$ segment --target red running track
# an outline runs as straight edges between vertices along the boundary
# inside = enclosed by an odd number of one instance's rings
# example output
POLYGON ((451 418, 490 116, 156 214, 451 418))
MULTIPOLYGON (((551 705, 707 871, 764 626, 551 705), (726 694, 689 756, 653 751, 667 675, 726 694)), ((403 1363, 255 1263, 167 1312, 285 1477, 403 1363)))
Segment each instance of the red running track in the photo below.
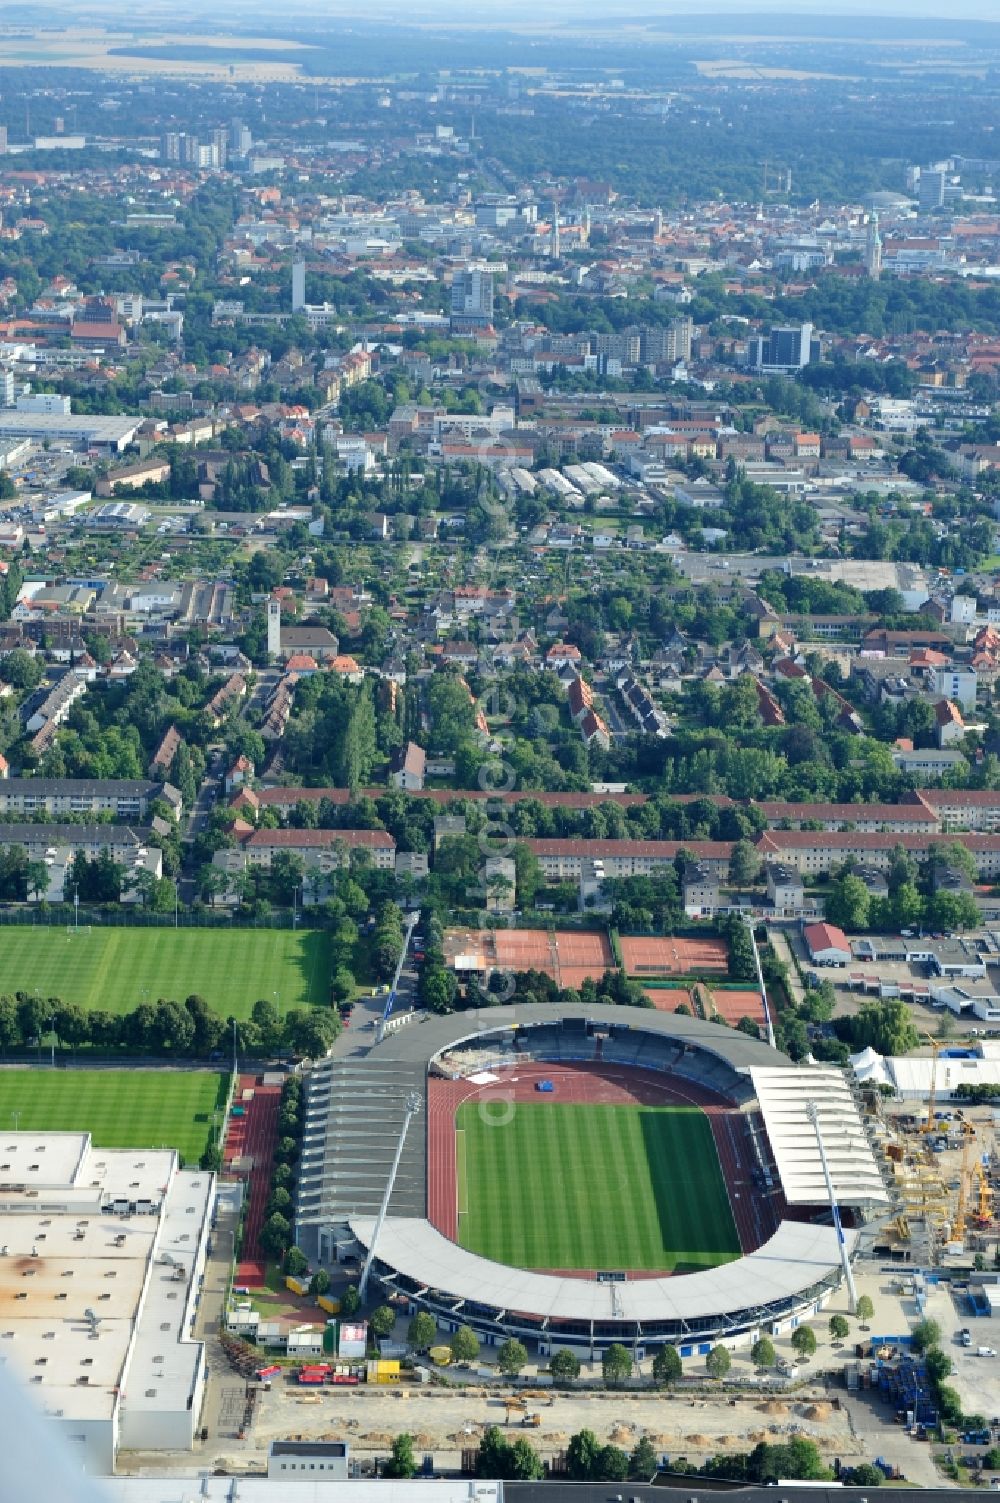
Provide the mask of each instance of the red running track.
POLYGON ((248 1196, 241 1260, 237 1269, 237 1283, 257 1287, 265 1282, 267 1261, 258 1241, 270 1192, 272 1168, 277 1139, 281 1088, 276 1085, 262 1085, 258 1075, 240 1075, 234 1095, 234 1106, 242 1105, 241 1097, 244 1090, 253 1089, 253 1097, 245 1105, 245 1115, 237 1117, 230 1114, 223 1154, 224 1169, 231 1169, 234 1161, 248 1156, 252 1161, 248 1179, 248 1196))
POLYGON ((505 1070, 497 1082, 479 1086, 465 1079, 451 1081, 433 1077, 428 1080, 428 1219, 449 1240, 457 1240, 457 1186, 455 1116, 459 1106, 470 1099, 538 1102, 535 1081, 549 1078, 556 1084, 557 1100, 565 1103, 623 1105, 696 1105, 706 1113, 713 1133, 743 1254, 756 1250, 775 1231, 777 1223, 772 1205, 762 1197, 753 1182, 753 1161, 744 1114, 708 1088, 680 1076, 598 1062, 567 1065, 526 1060, 505 1070))

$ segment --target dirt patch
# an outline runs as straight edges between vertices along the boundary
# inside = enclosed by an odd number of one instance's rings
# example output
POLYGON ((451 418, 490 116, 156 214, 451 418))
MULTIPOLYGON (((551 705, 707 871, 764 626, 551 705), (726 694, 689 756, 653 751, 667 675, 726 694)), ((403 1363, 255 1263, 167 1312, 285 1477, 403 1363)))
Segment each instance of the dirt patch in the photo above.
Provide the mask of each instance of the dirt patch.
POLYGON ((632 1443, 634 1438, 634 1427, 617 1424, 611 1429, 609 1438, 611 1442, 620 1446, 624 1446, 632 1443))
POLYGON ((806 1406, 802 1412, 804 1418, 813 1421, 827 1421, 830 1417, 832 1413, 832 1406, 824 1401, 806 1406))

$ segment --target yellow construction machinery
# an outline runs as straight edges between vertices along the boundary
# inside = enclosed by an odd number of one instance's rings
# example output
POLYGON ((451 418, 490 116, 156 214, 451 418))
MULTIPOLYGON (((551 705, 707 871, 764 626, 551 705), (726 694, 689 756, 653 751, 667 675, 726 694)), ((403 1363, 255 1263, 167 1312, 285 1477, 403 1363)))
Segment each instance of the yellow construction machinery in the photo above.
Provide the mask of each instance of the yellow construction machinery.
POLYGON ((929 1088, 926 1120, 923 1125, 921 1131, 926 1134, 933 1133, 936 1129, 934 1114, 936 1095, 938 1056, 944 1046, 943 1042, 934 1039, 929 1034, 924 1033, 924 1037, 927 1041, 932 1051, 932 1068, 929 1088))

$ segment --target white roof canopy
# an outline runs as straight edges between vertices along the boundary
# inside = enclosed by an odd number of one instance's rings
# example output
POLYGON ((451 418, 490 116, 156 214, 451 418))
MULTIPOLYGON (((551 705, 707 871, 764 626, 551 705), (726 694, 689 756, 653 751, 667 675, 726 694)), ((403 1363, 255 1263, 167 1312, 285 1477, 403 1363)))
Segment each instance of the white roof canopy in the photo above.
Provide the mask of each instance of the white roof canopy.
POLYGON ((888 1196, 845 1075, 839 1070, 803 1066, 791 1069, 751 1068, 750 1072, 788 1204, 793 1205, 826 1204, 828 1195, 814 1126, 807 1113, 807 1107, 814 1102, 837 1202, 851 1207, 871 1202, 887 1203, 888 1196))
MULTIPOLYGON (((681 1276, 627 1280, 614 1286, 596 1280, 533 1272, 495 1262, 465 1250, 442 1235, 427 1220, 388 1217, 382 1227, 376 1257, 419 1285, 468 1301, 526 1315, 566 1321, 695 1321, 793 1298, 829 1277, 839 1276, 840 1258, 836 1232, 832 1227, 783 1221, 774 1236, 755 1252, 715 1268, 681 1276)), ((369 1245, 375 1222, 366 1218, 351 1221, 351 1230, 363 1245, 369 1245)), ((847 1233, 849 1248, 855 1234, 847 1233)))

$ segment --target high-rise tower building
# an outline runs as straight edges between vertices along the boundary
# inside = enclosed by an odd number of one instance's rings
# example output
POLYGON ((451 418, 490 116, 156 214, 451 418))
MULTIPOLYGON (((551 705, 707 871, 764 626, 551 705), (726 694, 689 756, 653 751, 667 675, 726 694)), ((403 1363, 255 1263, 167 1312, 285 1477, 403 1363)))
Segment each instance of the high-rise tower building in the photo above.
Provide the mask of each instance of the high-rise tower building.
POLYGON ((865 266, 868 277, 876 281, 880 278, 882 267, 882 244, 879 232, 878 214, 873 211, 869 219, 867 228, 865 254, 865 266))

